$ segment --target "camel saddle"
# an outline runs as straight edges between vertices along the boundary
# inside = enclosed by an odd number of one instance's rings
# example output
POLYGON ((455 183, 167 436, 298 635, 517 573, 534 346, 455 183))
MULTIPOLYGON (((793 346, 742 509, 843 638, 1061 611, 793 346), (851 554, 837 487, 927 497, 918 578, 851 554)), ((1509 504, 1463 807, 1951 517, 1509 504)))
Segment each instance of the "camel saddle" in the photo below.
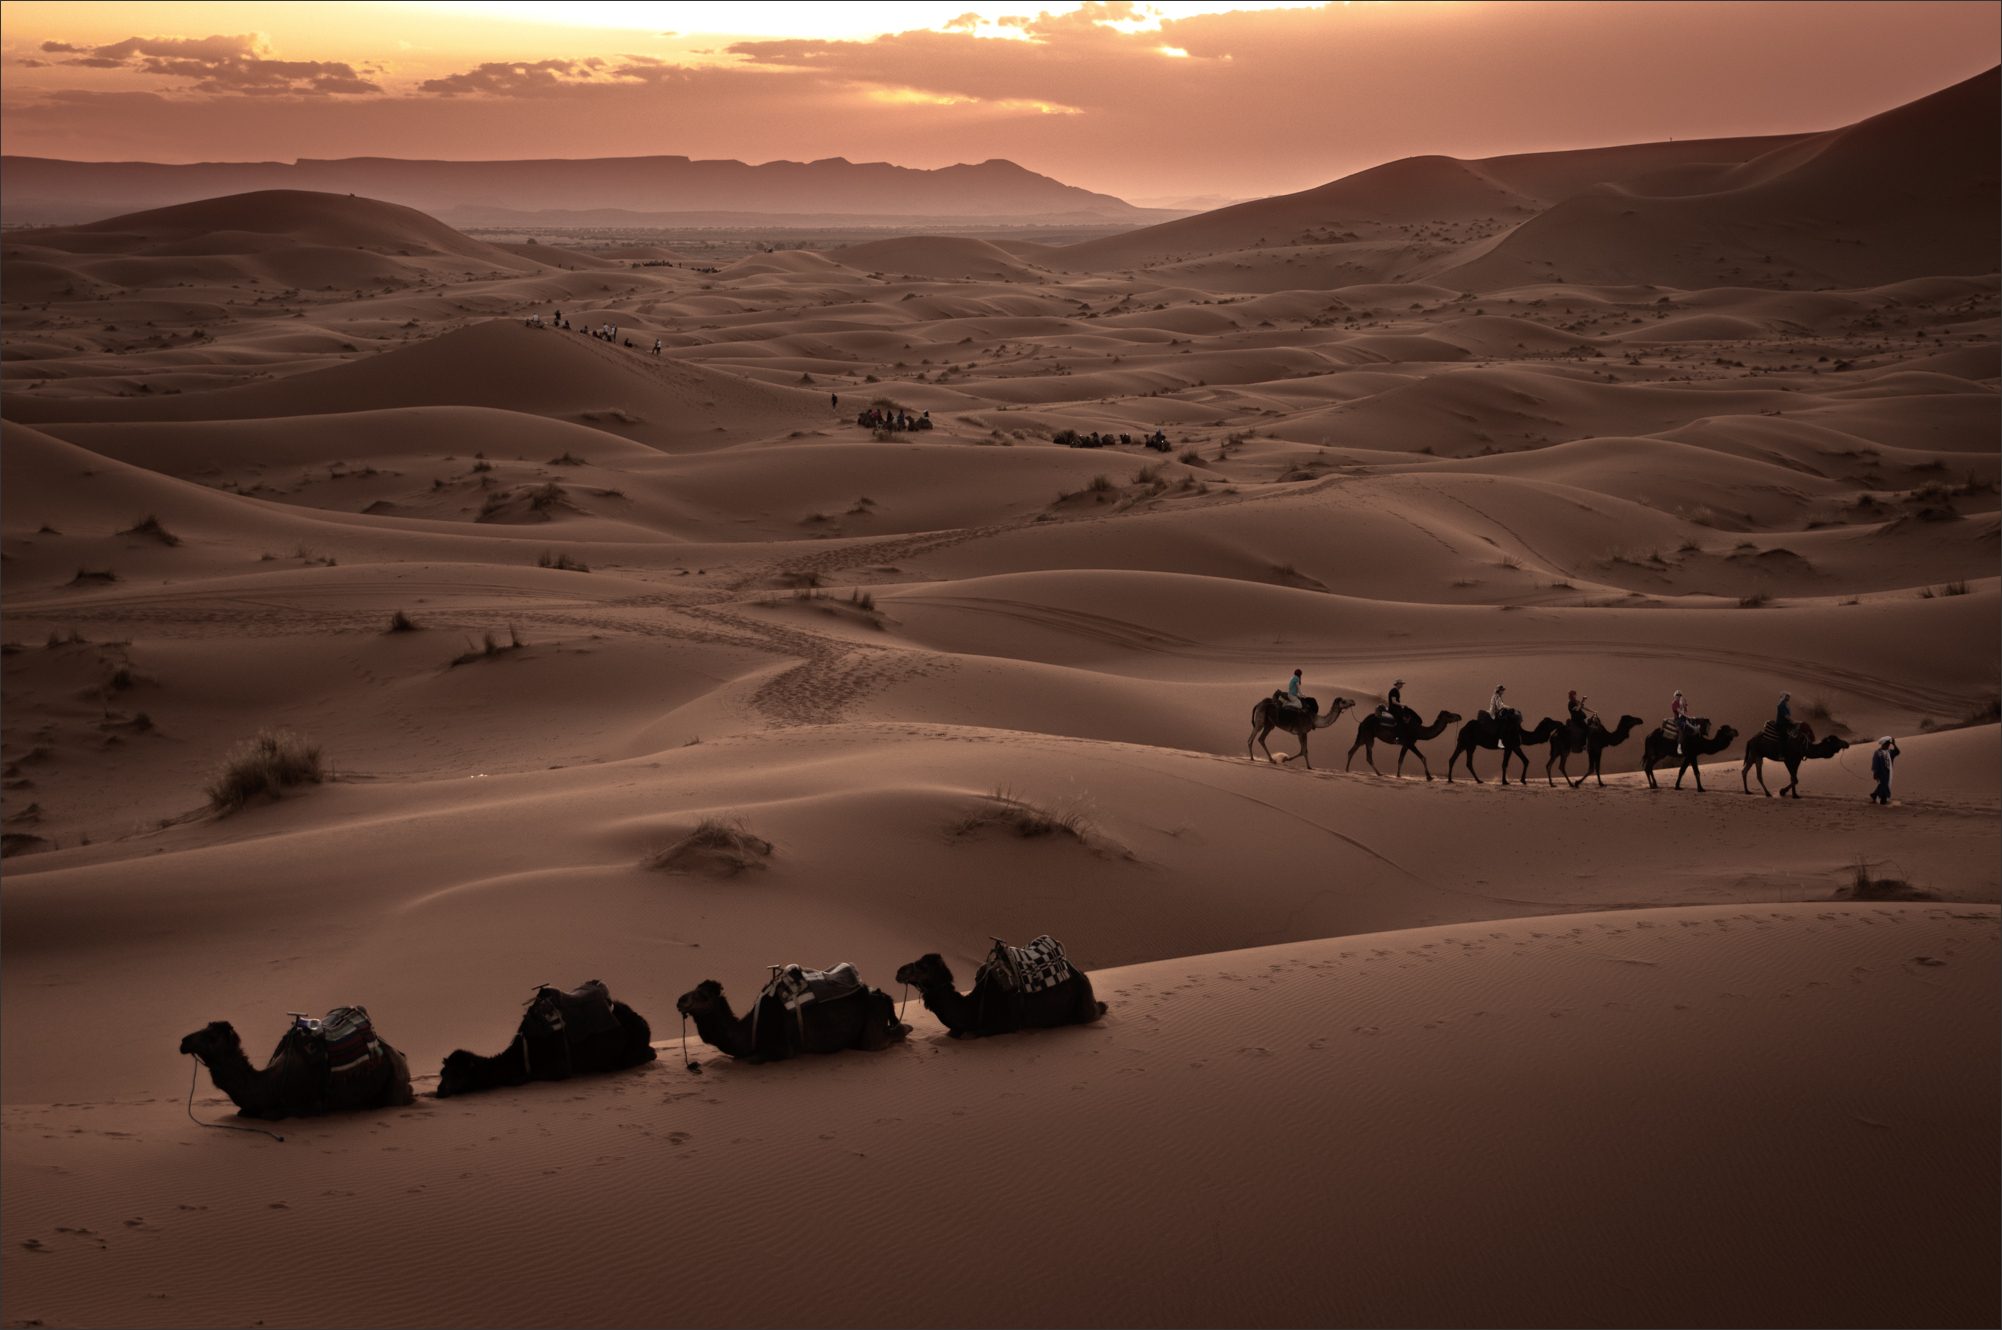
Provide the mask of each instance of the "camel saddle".
POLYGON ((601 980, 593 980, 566 992, 542 985, 529 1003, 524 1018, 525 1034, 540 1026, 540 1033, 550 1035, 562 1034, 571 1044, 584 1042, 593 1036, 618 1029, 619 1025, 608 988, 601 980))
POLYGON ((329 1011, 323 1021, 316 1022, 302 1017, 296 1020, 293 1029, 298 1037, 308 1065, 322 1068, 330 1080, 366 1073, 380 1064, 387 1055, 381 1042, 374 1034, 371 1020, 365 1008, 358 1006, 342 1006, 329 1011))
POLYGON ((1024 994, 1039 992, 1055 987, 1069 980, 1074 972, 1061 943, 1048 935, 1042 935, 1023 947, 1016 948, 995 937, 993 951, 976 976, 976 985, 984 978, 993 977, 1003 988, 1024 994))
POLYGON ((796 964, 772 967, 773 974, 761 996, 778 999, 788 1010, 801 1011, 806 1004, 813 1002, 829 1002, 846 998, 866 988, 852 963, 843 962, 826 971, 808 970, 796 964))
MULTIPOLYGON (((1319 710, 1317 698, 1301 695, 1299 709, 1309 716, 1317 715, 1319 710)), ((1290 707, 1287 694, 1284 689, 1274 691, 1271 698, 1279 707, 1290 707)))
POLYGON ((1782 737, 1777 719, 1766 722, 1762 735, 1770 744, 1783 745, 1789 742, 1812 743, 1815 737, 1811 726, 1803 723, 1795 724, 1789 736, 1782 737))

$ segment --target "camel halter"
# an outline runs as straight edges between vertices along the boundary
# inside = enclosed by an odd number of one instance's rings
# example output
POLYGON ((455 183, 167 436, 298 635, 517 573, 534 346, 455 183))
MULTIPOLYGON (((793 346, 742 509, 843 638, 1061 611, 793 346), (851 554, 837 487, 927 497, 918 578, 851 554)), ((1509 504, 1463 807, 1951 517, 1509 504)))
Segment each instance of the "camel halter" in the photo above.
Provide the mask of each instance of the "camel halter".
POLYGON ((686 1037, 687 1019, 687 1013, 682 1011, 681 1016, 682 1033, 681 1040, 683 1058, 686 1069, 694 1074, 701 1074, 702 1070, 699 1064, 689 1059, 687 1051, 686 1037))
POLYGON ((264 1134, 281 1143, 285 1140, 283 1135, 264 1129, 231 1124, 204 1122, 194 1117, 192 1110, 192 1103, 199 1076, 199 1070, 207 1065, 198 1055, 191 1054, 195 1064, 191 1071, 191 1086, 186 1115, 199 1126, 220 1129, 234 1130, 264 1134))

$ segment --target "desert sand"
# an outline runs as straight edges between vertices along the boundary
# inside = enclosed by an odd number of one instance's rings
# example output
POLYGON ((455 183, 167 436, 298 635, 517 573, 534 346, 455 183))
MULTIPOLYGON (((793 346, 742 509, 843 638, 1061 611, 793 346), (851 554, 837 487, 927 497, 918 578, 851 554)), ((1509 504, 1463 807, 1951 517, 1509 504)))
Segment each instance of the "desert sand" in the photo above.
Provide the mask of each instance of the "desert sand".
MULTIPOLYGON (((5 238, 0 518, 5 584, 0 1281, 6 1325, 1249 1324, 1994 1324, 1997 1311, 1998 898, 2002 898, 1994 72, 1828 134, 1395 163, 1323 187, 1070 247, 928 236, 751 256, 712 272, 656 245, 593 253, 476 240, 408 207, 348 195, 263 191, 5 238), (674 1001, 704 978, 747 1000, 772 964, 849 962, 901 1003, 897 966, 936 950, 967 983, 991 938, 1060 937, 1110 1009, 1096 1024, 957 1042, 913 999, 894 1047, 752 1067, 684 1035, 674 1001), (228 1019, 256 1060, 297 1012, 362 1002, 414 1071, 414 1106, 269 1124, 285 1141, 191 1123, 186 1033, 228 1019), (444 1055, 506 1046, 533 987, 597 978, 649 1019, 659 1060, 622 1073, 437 1100, 444 1055), (1454 742, 1501 683, 1532 727, 1577 691, 1630 738, 1604 752, 1602 781, 1532 745, 1526 783, 1454 742), (227 753, 265 728, 317 743, 325 777, 223 811, 204 792, 227 753), (1788 690, 1796 717, 1848 746, 1800 765, 1799 799, 1766 798, 1743 753, 1788 690), (1733 739, 1690 775, 1640 765, 1676 689, 1733 739), (1248 747, 1251 709, 1298 669, 1335 724, 1248 747), (647 866, 709 818, 770 843, 746 868, 647 866), (1436 737, 1350 756, 1358 724, 1397 681, 1436 737), (1892 807, 1869 804, 1869 752, 1888 733, 1901 745, 1892 807), (858 422, 868 410, 931 422, 907 431, 858 422), (1024 809, 1063 825, 1018 836, 1024 809)), ((245 1126, 202 1074, 194 1116, 245 1126)))

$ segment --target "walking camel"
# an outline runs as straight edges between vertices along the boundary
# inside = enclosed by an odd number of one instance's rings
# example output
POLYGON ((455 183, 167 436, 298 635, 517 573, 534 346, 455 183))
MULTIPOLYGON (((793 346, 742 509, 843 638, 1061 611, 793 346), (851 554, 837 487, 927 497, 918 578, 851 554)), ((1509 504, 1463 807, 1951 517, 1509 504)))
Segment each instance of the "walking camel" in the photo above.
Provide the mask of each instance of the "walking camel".
POLYGON ((1564 724, 1550 737, 1550 756, 1546 763, 1547 781, 1553 762, 1574 790, 1588 778, 1595 778, 1601 788, 1604 784, 1600 769, 1604 749, 1625 743, 1633 729, 1643 723, 1639 717, 1624 715, 1614 730, 1609 731, 1596 716, 1591 720, 1581 736, 1576 726, 1564 724), (1581 751, 1588 755, 1588 771, 1575 781, 1568 776, 1568 755, 1581 751))
MULTIPOLYGON (((1694 771, 1697 792, 1703 792, 1699 758, 1720 753, 1736 740, 1738 732, 1729 725, 1722 727, 1714 737, 1708 735, 1709 718, 1692 719, 1696 732, 1684 736, 1681 743, 1681 758, 1675 788, 1680 789, 1683 773, 1694 771)), ((1677 740, 1665 725, 1650 732, 1644 742, 1642 768, 1650 789, 1659 789, 1654 770, 1660 762, 1677 755, 1677 740)))
POLYGON ((1273 756, 1265 743, 1266 737, 1276 728, 1297 737, 1301 745, 1298 757, 1307 768, 1312 769, 1308 755, 1308 739, 1311 732, 1331 726, 1339 716, 1356 705, 1352 699, 1336 697, 1327 711, 1318 714, 1283 704, 1273 698, 1262 698, 1254 707, 1252 715, 1252 733, 1247 742, 1247 757, 1254 761, 1253 744, 1264 748, 1268 761, 1281 762, 1289 760, 1289 755, 1273 756))
POLYGON ((1763 763, 1768 759, 1782 762, 1789 774, 1789 784, 1779 792, 1780 797, 1798 798, 1799 767, 1803 759, 1825 759, 1837 755, 1849 746, 1847 742, 1832 735, 1816 743, 1811 725, 1801 724, 1786 740, 1781 740, 1769 729, 1747 739, 1741 771, 1741 788, 1749 794, 1747 774, 1756 774, 1767 797, 1774 795, 1763 780, 1763 763))
POLYGON ((1452 782, 1454 765, 1464 758, 1469 774, 1479 783, 1483 783, 1474 770, 1473 755, 1478 748, 1500 749, 1502 753, 1501 785, 1506 786, 1509 760, 1512 756, 1522 764, 1522 785, 1527 783, 1528 760, 1522 748, 1546 743, 1561 723, 1546 716, 1533 731, 1524 733, 1517 722, 1514 739, 1504 738, 1499 723, 1484 713, 1462 727, 1458 734, 1454 752, 1449 758, 1447 781, 1452 782))
POLYGON ((1422 726, 1408 710, 1403 717, 1392 723, 1383 723, 1374 712, 1363 719, 1345 761, 1345 772, 1358 748, 1362 749, 1373 773, 1382 775, 1373 762, 1373 748, 1378 741, 1397 744, 1399 751, 1395 774, 1401 777, 1402 762, 1408 754, 1420 760, 1427 782, 1433 780, 1425 756, 1415 746, 1417 742, 1436 738, 1447 726, 1459 722, 1463 718, 1457 713, 1441 709, 1431 726, 1422 726))

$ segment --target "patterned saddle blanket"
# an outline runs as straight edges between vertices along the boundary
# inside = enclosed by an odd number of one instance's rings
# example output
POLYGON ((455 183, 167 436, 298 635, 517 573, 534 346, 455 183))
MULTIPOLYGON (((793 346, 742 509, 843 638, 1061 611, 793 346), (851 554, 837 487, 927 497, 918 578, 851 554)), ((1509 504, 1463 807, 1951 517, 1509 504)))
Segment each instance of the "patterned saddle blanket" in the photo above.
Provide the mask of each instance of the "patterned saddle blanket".
POLYGON ((994 948, 976 976, 976 984, 982 979, 991 977, 1003 987, 1024 994, 1040 992, 1058 986, 1071 978, 1075 970, 1068 961, 1062 944, 1049 935, 1042 935, 1023 947, 1014 947, 997 938, 993 939, 994 948))
MULTIPOLYGON (((1318 701, 1315 697, 1303 696, 1299 698, 1300 709, 1310 716, 1317 715, 1319 710, 1318 701)), ((1283 689, 1273 691, 1272 700, 1278 706, 1288 710, 1292 709, 1288 694, 1283 689)))
POLYGON ((525 1034, 562 1034, 572 1045, 619 1028, 608 987, 600 980, 592 980, 566 992, 543 985, 530 1001, 523 1020, 525 1034))
POLYGON ((778 999, 788 1010, 800 1011, 807 1003, 836 1001, 853 995, 865 987, 852 963, 843 962, 826 971, 808 970, 796 964, 772 967, 774 972, 761 996, 778 999))
POLYGON ((1777 745, 1785 743, 1790 740, 1811 744, 1814 740, 1814 734, 1811 726, 1801 723, 1794 726, 1791 736, 1782 737, 1777 719, 1767 722, 1763 730, 1763 737, 1770 743, 1777 745))
POLYGON ((330 1079, 364 1073, 379 1065, 387 1056, 384 1046, 374 1032, 366 1009, 359 1006, 342 1006, 329 1011, 323 1020, 314 1020, 296 1012, 292 1032, 297 1036, 308 1064, 322 1066, 330 1079))

